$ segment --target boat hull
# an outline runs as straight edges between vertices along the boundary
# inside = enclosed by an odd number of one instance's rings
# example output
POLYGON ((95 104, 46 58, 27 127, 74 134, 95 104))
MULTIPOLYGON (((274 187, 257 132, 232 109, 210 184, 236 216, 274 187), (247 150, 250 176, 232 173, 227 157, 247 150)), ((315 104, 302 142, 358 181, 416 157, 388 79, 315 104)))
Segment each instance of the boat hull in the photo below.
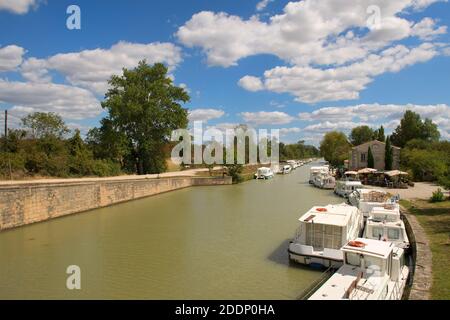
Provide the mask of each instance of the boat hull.
POLYGON ((340 268, 343 264, 343 260, 325 256, 313 255, 306 254, 300 253, 294 251, 289 248, 288 251, 290 261, 300 264, 309 266, 313 267, 314 266, 319 266, 327 268, 331 267, 334 268, 340 268))

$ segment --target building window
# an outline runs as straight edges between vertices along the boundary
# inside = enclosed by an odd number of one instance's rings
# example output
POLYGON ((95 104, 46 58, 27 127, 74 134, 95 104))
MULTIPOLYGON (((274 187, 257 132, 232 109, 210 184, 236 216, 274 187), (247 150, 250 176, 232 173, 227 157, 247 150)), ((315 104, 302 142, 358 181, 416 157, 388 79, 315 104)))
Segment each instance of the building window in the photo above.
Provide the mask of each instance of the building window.
POLYGON ((361 153, 361 162, 365 162, 366 160, 366 154, 365 153, 361 153))

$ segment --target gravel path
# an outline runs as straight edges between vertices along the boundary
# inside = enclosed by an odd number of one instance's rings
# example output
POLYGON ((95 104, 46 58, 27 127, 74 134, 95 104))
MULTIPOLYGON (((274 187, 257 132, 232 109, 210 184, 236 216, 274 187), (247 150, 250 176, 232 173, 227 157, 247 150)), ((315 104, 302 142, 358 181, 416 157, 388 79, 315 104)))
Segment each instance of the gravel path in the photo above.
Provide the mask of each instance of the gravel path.
MULTIPOLYGON (((432 195, 432 193, 436 191, 439 187, 438 185, 430 183, 421 182, 417 182, 414 187, 410 187, 407 189, 398 189, 382 188, 393 195, 400 195, 401 199, 407 199, 405 200, 416 199, 429 199, 432 195)), ((379 189, 379 187, 369 187, 370 188, 375 188, 379 189)))

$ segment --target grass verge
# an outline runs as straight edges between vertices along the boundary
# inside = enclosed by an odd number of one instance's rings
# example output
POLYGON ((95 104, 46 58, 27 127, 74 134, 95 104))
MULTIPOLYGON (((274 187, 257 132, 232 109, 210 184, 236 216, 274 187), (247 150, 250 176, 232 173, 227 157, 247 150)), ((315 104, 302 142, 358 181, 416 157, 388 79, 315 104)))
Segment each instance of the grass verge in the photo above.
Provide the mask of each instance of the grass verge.
POLYGON ((431 203, 425 200, 401 200, 401 203, 411 214, 415 215, 427 234, 430 242, 430 247, 433 257, 432 266, 433 282, 431 290, 431 295, 432 299, 446 300, 450 299, 450 201, 446 201, 437 203, 431 203))

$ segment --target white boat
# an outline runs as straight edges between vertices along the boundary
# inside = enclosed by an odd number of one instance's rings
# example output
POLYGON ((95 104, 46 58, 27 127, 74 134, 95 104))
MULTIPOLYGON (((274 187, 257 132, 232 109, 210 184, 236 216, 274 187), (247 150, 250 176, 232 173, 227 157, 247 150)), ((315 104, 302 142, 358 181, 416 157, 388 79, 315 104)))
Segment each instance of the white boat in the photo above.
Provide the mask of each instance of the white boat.
POLYGON ((348 197, 348 195, 358 189, 362 189, 363 187, 361 181, 341 180, 336 182, 336 187, 335 185, 334 193, 342 197, 348 197))
POLYGON ((365 218, 368 218, 373 208, 382 206, 387 205, 392 205, 399 210, 399 206, 397 197, 392 197, 386 192, 382 190, 378 189, 358 189, 349 195, 348 199, 351 204, 359 208, 363 214, 365 218))
POLYGON ((329 172, 329 166, 327 165, 323 165, 325 166, 314 166, 310 168, 310 175, 309 182, 310 184, 314 184, 314 182, 317 176, 321 174, 328 174, 329 172))
POLYGON ((331 278, 320 287, 308 300, 401 300, 409 275, 409 269, 405 262, 405 252, 403 249, 396 247, 393 243, 375 240, 360 238, 350 242, 342 248, 344 259, 344 265, 335 272, 331 278))
POLYGON ((316 187, 324 189, 329 189, 333 190, 334 189, 336 185, 336 181, 334 177, 331 174, 327 173, 320 173, 314 177, 314 179, 313 183, 316 187))
POLYGON ((280 171, 277 173, 282 174, 287 174, 291 173, 292 169, 293 168, 289 165, 284 165, 286 166, 281 167, 280 171))
POLYGON ((287 164, 291 166, 293 170, 297 169, 298 167, 299 166, 297 161, 293 160, 287 160, 287 162, 286 160, 287 164))
POLYGON ((367 220, 364 232, 364 238, 392 242, 398 247, 405 249, 409 249, 410 245, 404 222, 401 219, 400 212, 396 206, 390 205, 385 205, 387 206, 373 208, 367 220))
POLYGON ((343 254, 340 248, 351 240, 356 239, 361 233, 363 226, 363 220, 360 211, 355 207, 344 204, 338 205, 330 205, 323 207, 313 207, 299 219, 300 225, 296 232, 295 239, 290 243, 288 251, 290 260, 307 265, 319 265, 327 267, 338 267, 342 265, 343 261, 343 254))
POLYGON ((256 175, 255 173, 255 178, 258 179, 265 179, 265 180, 273 178, 274 176, 272 169, 270 168, 264 167, 260 167, 262 168, 258 168, 256 175))

